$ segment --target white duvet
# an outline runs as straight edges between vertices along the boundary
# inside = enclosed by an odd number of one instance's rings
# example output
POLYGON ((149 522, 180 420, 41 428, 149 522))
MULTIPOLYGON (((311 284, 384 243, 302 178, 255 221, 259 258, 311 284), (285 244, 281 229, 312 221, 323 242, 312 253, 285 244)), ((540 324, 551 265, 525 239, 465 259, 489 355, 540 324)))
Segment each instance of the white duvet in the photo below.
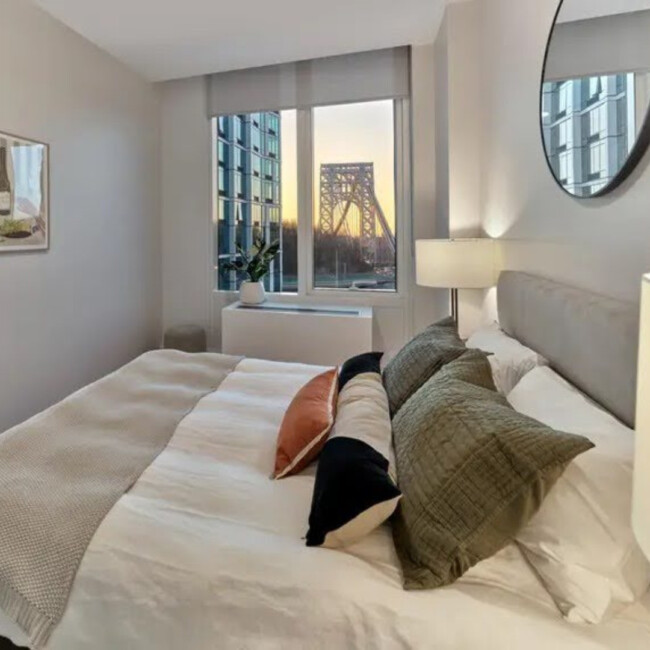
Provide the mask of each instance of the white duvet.
MULTIPOLYGON (((300 476, 271 482, 276 436, 285 408, 299 388, 322 368, 245 359, 216 392, 204 398, 180 425, 169 446, 109 514, 97 532, 80 567, 64 618, 50 640, 48 650, 143 650, 318 649, 339 650, 417 648, 441 650, 572 649, 619 648, 623 650, 650 649, 650 609, 638 603, 619 618, 601 626, 578 626, 565 623, 515 546, 508 549, 476 567, 457 584, 438 591, 406 592, 401 589, 400 572, 387 526, 345 552, 305 547, 302 538, 306 531, 314 477, 314 467, 300 476)), ((0 633, 21 644, 25 638, 8 623, 0 621, 0 633)))

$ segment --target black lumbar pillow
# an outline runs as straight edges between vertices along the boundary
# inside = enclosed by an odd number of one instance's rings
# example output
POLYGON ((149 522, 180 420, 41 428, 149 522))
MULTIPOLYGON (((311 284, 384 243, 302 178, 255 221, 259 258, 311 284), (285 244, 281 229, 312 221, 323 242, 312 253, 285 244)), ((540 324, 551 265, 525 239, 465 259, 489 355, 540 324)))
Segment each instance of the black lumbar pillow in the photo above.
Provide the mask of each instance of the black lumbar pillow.
POLYGON ((392 447, 390 414, 387 394, 383 386, 379 366, 382 353, 371 353, 353 358, 343 366, 340 376, 340 389, 336 419, 332 433, 320 456, 311 508, 307 545, 335 548, 355 543, 387 520, 395 511, 401 494, 389 472, 389 463, 392 447))
POLYGON ((336 548, 356 542, 391 516, 396 508, 401 494, 388 473, 389 461, 365 443, 349 438, 342 437, 329 440, 320 456, 306 542, 308 546, 321 546, 336 548))
POLYGON ((384 352, 370 352, 355 356, 345 361, 341 368, 339 376, 339 391, 341 391, 347 383, 357 375, 370 372, 375 373, 380 373, 380 362, 384 352))

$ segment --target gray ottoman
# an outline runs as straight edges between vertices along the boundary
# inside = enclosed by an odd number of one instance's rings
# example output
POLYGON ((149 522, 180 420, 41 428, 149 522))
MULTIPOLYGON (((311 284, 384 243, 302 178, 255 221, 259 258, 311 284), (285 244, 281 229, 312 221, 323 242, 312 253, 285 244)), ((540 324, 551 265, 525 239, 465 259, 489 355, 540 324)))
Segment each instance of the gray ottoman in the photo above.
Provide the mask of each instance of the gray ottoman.
POLYGON ((168 349, 174 349, 190 353, 206 352, 207 348, 206 333, 203 327, 196 325, 180 325, 170 327, 165 331, 163 343, 163 348, 168 349))

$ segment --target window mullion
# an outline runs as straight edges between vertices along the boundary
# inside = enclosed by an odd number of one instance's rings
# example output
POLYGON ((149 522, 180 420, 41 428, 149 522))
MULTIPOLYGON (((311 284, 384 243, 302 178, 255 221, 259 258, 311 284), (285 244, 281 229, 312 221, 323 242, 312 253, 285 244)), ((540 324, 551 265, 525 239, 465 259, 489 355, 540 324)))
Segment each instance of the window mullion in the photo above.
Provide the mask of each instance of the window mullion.
POLYGON ((310 109, 299 109, 297 117, 297 126, 298 196, 298 295, 303 297, 311 293, 313 282, 313 232, 312 225, 313 217, 312 213, 313 207, 313 150, 312 113, 310 109))
POLYGON ((413 286, 415 274, 414 226, 413 217, 411 162, 411 107, 408 98, 395 101, 395 133, 396 207, 396 225, 397 249, 396 253, 397 273, 396 289, 399 296, 407 297, 408 305, 404 312, 405 319, 404 324, 407 335, 411 337, 414 333, 413 318, 414 314, 413 295, 409 288, 413 286))

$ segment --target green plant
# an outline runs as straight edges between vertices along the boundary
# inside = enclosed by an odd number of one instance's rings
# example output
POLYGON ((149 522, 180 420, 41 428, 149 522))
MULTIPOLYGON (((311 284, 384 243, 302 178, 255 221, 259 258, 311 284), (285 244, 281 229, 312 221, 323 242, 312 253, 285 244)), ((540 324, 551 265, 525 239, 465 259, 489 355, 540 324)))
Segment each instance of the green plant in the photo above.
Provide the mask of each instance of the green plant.
POLYGON ((5 235, 5 236, 23 232, 29 232, 30 230, 29 225, 23 220, 17 220, 9 218, 2 221, 0 221, 0 235, 5 235))
POLYGON ((279 253, 280 249, 280 243, 278 239, 268 245, 263 238, 256 237, 249 252, 245 251, 238 243, 237 250, 240 259, 233 262, 223 262, 223 268, 227 271, 233 271, 246 274, 251 282, 258 282, 268 273, 272 262, 279 253))

